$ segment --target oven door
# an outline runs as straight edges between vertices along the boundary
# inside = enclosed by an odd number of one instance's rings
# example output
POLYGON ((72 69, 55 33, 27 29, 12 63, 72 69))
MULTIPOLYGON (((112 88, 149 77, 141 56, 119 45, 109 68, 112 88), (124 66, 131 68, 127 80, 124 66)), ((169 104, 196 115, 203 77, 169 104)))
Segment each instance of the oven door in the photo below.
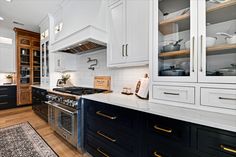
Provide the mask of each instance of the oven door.
POLYGON ((54 115, 56 116, 48 116, 50 117, 54 117, 50 119, 51 121, 50 126, 51 124, 52 129, 54 130, 65 139, 74 146, 77 147, 78 133, 77 123, 77 119, 78 111, 75 109, 70 108, 59 104, 58 103, 50 102, 49 105, 49 114, 54 115), (55 113, 52 113, 53 111, 55 113), (52 112, 50 112, 51 110, 52 112))

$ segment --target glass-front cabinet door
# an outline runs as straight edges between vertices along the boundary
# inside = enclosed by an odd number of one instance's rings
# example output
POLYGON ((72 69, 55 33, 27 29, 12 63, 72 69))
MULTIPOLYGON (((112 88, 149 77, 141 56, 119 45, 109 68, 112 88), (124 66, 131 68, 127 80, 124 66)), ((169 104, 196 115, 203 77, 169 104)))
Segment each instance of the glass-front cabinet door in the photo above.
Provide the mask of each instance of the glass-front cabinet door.
POLYGON ((19 55, 20 59, 18 60, 20 60, 19 64, 20 68, 20 84, 25 85, 27 85, 31 83, 31 69, 30 60, 31 56, 30 52, 30 48, 25 48, 21 47, 20 50, 20 57, 19 55))
POLYGON ((33 49, 33 56, 32 54, 33 58, 33 80, 32 84, 37 85, 35 84, 40 84, 40 71, 41 71, 40 67, 41 63, 40 64, 41 60, 40 57, 40 53, 39 49, 33 49))
POLYGON ((153 33, 155 33, 153 45, 154 45, 154 54, 153 58, 154 68, 154 81, 162 81, 185 82, 196 82, 197 80, 197 42, 197 0, 157 0, 154 5, 154 22, 156 19, 157 26, 154 26, 153 33))
POLYGON ((199 41, 199 81, 202 82, 228 83, 236 83, 236 0, 199 0, 199 35, 198 39, 199 41))
POLYGON ((49 41, 44 40, 41 45, 41 69, 42 67, 41 76, 41 84, 48 85, 49 83, 49 41))

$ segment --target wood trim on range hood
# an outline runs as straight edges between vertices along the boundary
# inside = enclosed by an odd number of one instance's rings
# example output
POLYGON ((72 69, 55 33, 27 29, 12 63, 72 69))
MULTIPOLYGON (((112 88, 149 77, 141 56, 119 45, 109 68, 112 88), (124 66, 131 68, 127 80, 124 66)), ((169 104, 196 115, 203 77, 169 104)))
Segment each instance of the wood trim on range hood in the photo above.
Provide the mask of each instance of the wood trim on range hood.
POLYGON ((107 33, 103 30, 99 28, 90 25, 86 27, 69 35, 66 37, 56 41, 53 43, 52 44, 50 50, 52 52, 64 52, 76 54, 82 54, 91 52, 96 51, 101 49, 105 49, 107 44, 107 33))

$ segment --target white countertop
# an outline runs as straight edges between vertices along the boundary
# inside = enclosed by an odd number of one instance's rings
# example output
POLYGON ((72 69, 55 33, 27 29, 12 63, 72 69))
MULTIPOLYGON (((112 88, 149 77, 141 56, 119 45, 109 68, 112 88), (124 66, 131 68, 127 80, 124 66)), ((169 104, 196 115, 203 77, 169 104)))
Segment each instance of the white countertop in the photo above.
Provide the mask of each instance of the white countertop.
POLYGON ((0 86, 16 86, 16 84, 0 84, 0 86))
POLYGON ((40 85, 31 85, 31 87, 40 88, 40 89, 49 90, 53 89, 53 87, 40 85))
POLYGON ((110 93, 108 94, 97 94, 87 95, 81 96, 86 99, 87 99, 101 102, 109 104, 126 108, 144 112, 162 116, 180 120, 193 123, 207 126, 220 129, 236 132, 236 116, 234 115, 230 115, 212 112, 200 110, 184 108, 182 107, 171 106, 162 104, 150 103, 146 100, 142 100, 138 98, 134 95, 132 96, 128 96, 116 93, 110 93))

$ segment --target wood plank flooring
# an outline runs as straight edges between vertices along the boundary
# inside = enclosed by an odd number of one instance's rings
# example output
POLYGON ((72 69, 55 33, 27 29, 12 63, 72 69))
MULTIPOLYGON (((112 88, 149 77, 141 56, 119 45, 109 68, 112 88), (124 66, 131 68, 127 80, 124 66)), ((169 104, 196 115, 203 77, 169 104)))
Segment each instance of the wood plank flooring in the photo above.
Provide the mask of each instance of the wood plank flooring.
POLYGON ((32 107, 22 107, 20 108, 4 110, 0 110, 0 128, 16 124, 23 122, 27 122, 28 121, 37 131, 51 147, 60 157, 82 157, 81 153, 75 148, 73 147, 58 135, 55 133, 53 131, 47 123, 39 117, 32 111, 32 107))

